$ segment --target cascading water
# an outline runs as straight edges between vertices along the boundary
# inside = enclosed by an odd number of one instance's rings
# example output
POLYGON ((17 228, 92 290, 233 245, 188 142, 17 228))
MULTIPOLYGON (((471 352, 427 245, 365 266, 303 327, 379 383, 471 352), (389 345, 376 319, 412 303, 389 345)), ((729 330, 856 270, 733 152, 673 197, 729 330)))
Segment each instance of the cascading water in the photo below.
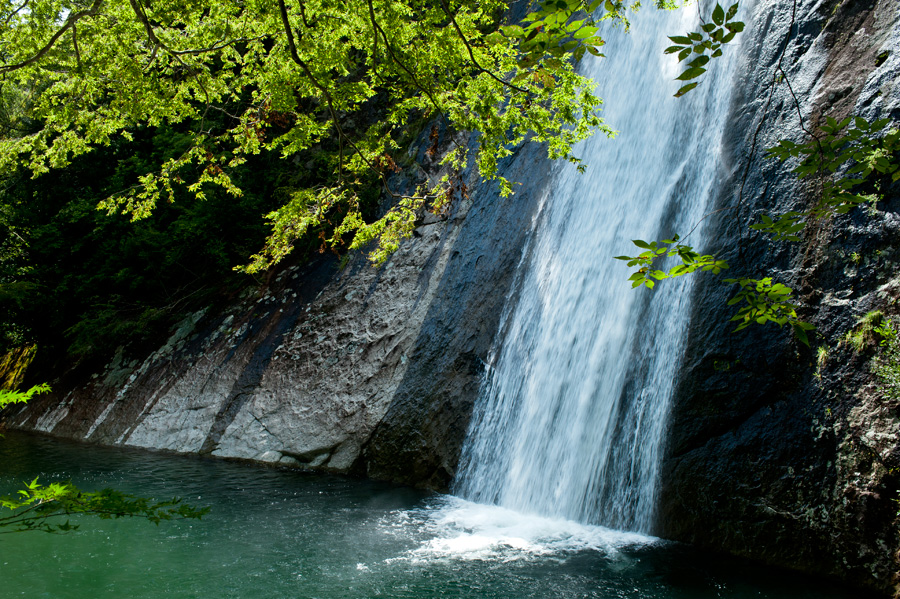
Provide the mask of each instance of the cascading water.
MULTIPOLYGON (((463 498, 522 511, 646 533, 652 530, 659 453, 688 319, 690 277, 663 282, 655 290, 631 289, 625 264, 612 256, 638 252, 631 239, 660 239, 689 230, 707 212, 720 169, 720 147, 730 95, 729 75, 737 52, 732 43, 723 57, 714 61, 701 86, 680 99, 672 98, 680 68, 675 58, 664 54, 668 36, 698 30, 696 10, 688 8, 673 12, 644 10, 633 18, 632 32, 614 31, 608 45, 610 58, 583 63, 584 72, 598 82, 606 121, 621 132, 614 141, 598 136, 586 142, 578 151, 589 167, 583 176, 568 165, 557 168, 520 266, 464 448, 454 491, 463 498)), ((686 242, 703 248, 702 223, 686 242)))

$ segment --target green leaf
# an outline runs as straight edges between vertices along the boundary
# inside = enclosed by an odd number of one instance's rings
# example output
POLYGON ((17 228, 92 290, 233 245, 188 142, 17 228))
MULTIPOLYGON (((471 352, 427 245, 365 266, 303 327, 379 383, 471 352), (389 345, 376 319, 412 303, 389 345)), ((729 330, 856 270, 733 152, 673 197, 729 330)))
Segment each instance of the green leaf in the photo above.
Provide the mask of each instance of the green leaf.
POLYGON ((520 38, 525 36, 525 32, 523 28, 519 26, 515 25, 509 25, 505 26, 502 26, 501 29, 504 34, 510 37, 515 37, 520 38))
POLYGON ((584 39, 592 36, 598 29, 597 27, 589 26, 585 26, 573 34, 574 39, 584 39))
POLYGON ((798 325, 801 323, 792 323, 792 327, 795 335, 803 344, 809 347, 810 345, 806 331, 804 327, 798 325))
POLYGON ((715 9, 713 10, 712 17, 713 20, 716 25, 721 26, 725 21, 725 14, 724 10, 721 5, 717 3, 715 9))
POLYGON ((728 10, 726 16, 726 21, 730 21, 736 16, 739 7, 738 3, 734 3, 728 10))
POLYGON ((683 45, 681 46, 688 45, 692 45, 692 42, 690 38, 685 36, 668 36, 670 40, 676 44, 683 45))
POLYGON ((701 67, 705 66, 711 58, 705 55, 702 55, 688 63, 689 66, 694 68, 701 67))
POLYGON ((707 71, 706 69, 699 67, 694 67, 686 70, 675 79, 685 81, 698 77, 707 71))
POLYGON ((681 87, 675 95, 674 93, 674 97, 681 97, 698 86, 701 82, 693 82, 681 87))

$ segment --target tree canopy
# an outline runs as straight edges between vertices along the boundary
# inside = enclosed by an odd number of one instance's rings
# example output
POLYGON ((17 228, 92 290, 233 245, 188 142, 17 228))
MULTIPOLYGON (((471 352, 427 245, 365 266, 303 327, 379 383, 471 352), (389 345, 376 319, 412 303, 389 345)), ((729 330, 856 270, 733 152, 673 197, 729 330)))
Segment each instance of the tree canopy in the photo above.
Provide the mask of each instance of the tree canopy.
MULTIPOLYGON (((613 134, 599 116, 600 102, 590 81, 576 74, 574 63, 588 52, 599 56, 604 42, 598 33, 602 19, 628 27, 626 5, 618 0, 544 0, 523 17, 512 19, 505 0, 221 0, 201 2, 190 0, 12 0, 0 4, 0 177, 22 182, 23 168, 38 178, 91 155, 116 161, 116 171, 78 197, 83 210, 88 204, 141 221, 166 204, 229 194, 234 205, 246 206, 245 193, 271 200, 248 202, 266 212, 271 230, 262 248, 239 270, 255 273, 280 261, 297 245, 315 237, 323 248, 369 249, 372 262, 381 264, 411 231, 423 208, 438 211, 467 189, 453 174, 474 163, 483 178, 495 180, 505 194, 514 189, 498 170, 498 162, 526 138, 545 143, 549 156, 581 164, 573 144, 597 131, 613 134), (443 158, 452 173, 413 189, 393 190, 390 175, 400 169, 394 158, 432 122, 450 132, 450 148, 443 158), (290 180, 273 194, 252 173, 276 156, 292 159, 290 180), (162 151, 142 152, 136 161, 123 158, 143 140, 164 136, 172 142, 162 151), (387 213, 377 213, 377 189, 395 198, 387 213), (474 142, 453 134, 475 131, 474 142)), ((781 159, 807 155, 803 168, 833 172, 849 159, 862 167, 810 214, 848 209, 866 197, 852 188, 874 171, 892 174, 896 136, 837 138, 841 124, 824 143, 781 145, 771 153, 781 159)), ((667 52, 685 63, 679 97, 695 88, 707 65, 744 27, 735 4, 726 9, 717 4, 699 31, 674 36, 667 52)), ((703 256, 674 239, 641 244, 642 255, 621 257, 640 269, 630 278, 636 286, 700 270, 718 273, 728 264, 716 256, 703 256), (683 263, 668 271, 661 270, 656 260, 674 256, 683 263)), ((798 320, 788 287, 767 279, 734 278, 724 282, 739 285, 739 329, 751 322, 790 323, 804 341, 808 325, 798 320)), ((765 220, 754 228, 774 232, 778 241, 795 238, 805 213, 765 220)), ((857 131, 878 132, 886 125, 856 120, 857 131)), ((102 321, 121 310, 94 302, 102 321)), ((186 229, 201 230, 209 217, 189 218, 186 229)), ((22 251, 11 235, 4 253, 22 251)), ((29 290, 20 286, 1 290, 15 297, 29 290)), ((136 327, 143 328, 145 311, 137 310, 136 327)), ((656 0, 657 7, 674 7, 673 0, 656 0)))
MULTIPOLYGON (((590 82, 575 73, 572 60, 603 46, 592 14, 626 23, 623 3, 610 0, 548 0, 516 25, 502 25, 508 7, 503 1, 405 0, 224 0, 198 2, 191 0, 18 0, 4 2, 0 13, 0 91, 6 99, 6 135, 0 142, 0 169, 9 172, 25 163, 35 176, 66 165, 79 156, 134 136, 139 127, 190 125, 191 141, 183 151, 135 174, 134 179, 101 199, 104 209, 144 219, 161 200, 173 201, 179 187, 202 199, 215 184, 237 198, 242 192, 232 173, 252 155, 274 150, 286 157, 324 146, 337 146, 333 171, 313 185, 296 188, 284 205, 267 215, 275 227, 265 247, 246 268, 257 271, 281 259, 306 231, 326 218, 335 223, 329 243, 356 248, 381 240, 371 258, 379 263, 411 229, 416 211, 425 206, 439 210, 455 189, 447 177, 404 196, 390 189, 387 176, 395 166, 391 155, 409 135, 411 124, 439 117, 451 130, 480 132, 471 153, 483 177, 497 180, 507 194, 513 188, 497 171, 497 162, 527 136, 546 143, 550 157, 579 162, 572 145, 599 129, 609 132, 598 115, 599 101, 590 82), (387 214, 373 222, 362 217, 361 189, 372 184, 372 177, 399 199, 387 214)), ((470 159, 470 146, 459 143, 444 160, 460 169, 470 159)))

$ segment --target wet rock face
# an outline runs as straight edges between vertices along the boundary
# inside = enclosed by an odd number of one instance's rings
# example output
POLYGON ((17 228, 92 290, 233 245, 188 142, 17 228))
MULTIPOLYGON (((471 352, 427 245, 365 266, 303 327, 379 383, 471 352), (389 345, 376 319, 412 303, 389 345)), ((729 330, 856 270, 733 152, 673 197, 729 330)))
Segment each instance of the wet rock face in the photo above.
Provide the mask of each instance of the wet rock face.
MULTIPOLYGON (((784 166, 761 158, 758 151, 786 136, 801 142, 801 127, 790 91, 780 84, 768 102, 774 67, 791 20, 791 2, 761 2, 755 7, 757 27, 748 27, 742 47, 750 56, 733 112, 730 179, 723 187, 715 229, 720 250, 726 254, 736 276, 773 276, 799 291, 802 318, 817 326, 810 350, 772 325, 734 334, 727 300, 733 290, 709 280, 698 286, 689 343, 672 413, 668 454, 662 466, 658 527, 663 536, 811 572, 834 576, 888 595, 895 592, 900 532, 896 500, 900 491, 900 404, 886 397, 870 367, 878 345, 871 335, 855 348, 846 335, 861 330, 860 318, 874 309, 895 316, 900 289, 896 264, 900 261, 900 194, 895 184, 875 211, 859 210, 810 228, 801 244, 771 243, 746 231, 763 213, 772 215, 809 206, 816 191, 814 184, 797 183, 784 166), (752 138, 758 127, 757 149, 739 205, 737 198, 752 138)), ((805 128, 812 130, 828 115, 840 119, 850 113, 870 118, 900 119, 900 5, 890 0, 874 2, 800 2, 793 34, 785 50, 784 70, 801 105, 805 128)))
MULTIPOLYGON (((824 358, 770 325, 732 335, 730 288, 706 281, 696 286, 695 311, 671 419, 668 452, 662 467, 658 522, 660 535, 785 566, 833 576, 890 593, 898 567, 897 497, 900 492, 900 402, 886 399, 868 365, 878 348, 871 338, 858 349, 842 341, 869 310, 899 313, 900 205, 896 187, 874 215, 858 211, 812 228, 802 244, 771 244, 746 232, 761 213, 775 214, 809 205, 813 187, 797 183, 784 167, 762 157, 761 150, 787 135, 800 142, 801 128, 791 94, 784 84, 769 93, 785 36, 791 31, 782 62, 809 129, 824 115, 900 118, 900 5, 895 0, 799 2, 793 29, 791 1, 759 0, 740 45, 746 61, 732 109, 727 172, 713 225, 719 245, 737 275, 777 277, 800 291, 803 317, 818 326, 814 344, 827 348, 824 358), (737 196, 754 138, 757 142, 740 201, 737 196)), ((539 148, 525 145, 507 166, 506 177, 523 183, 512 198, 498 198, 494 188, 469 182, 472 199, 458 202, 447 218, 425 217, 415 234, 382 269, 371 269, 360 256, 341 271, 333 258, 282 271, 262 295, 250 294, 221 314, 198 313, 174 330, 168 343, 140 362, 119 354, 102 372, 55 395, 38 398, 9 417, 13 426, 93 441, 247 459, 311 469, 348 472, 444 490, 450 485, 504 302, 547 178, 548 167, 539 148)))
POLYGON ((333 257, 282 271, 263 292, 253 292, 221 314, 197 313, 177 327, 166 344, 143 361, 128 361, 120 351, 104 371, 57 394, 40 398, 8 417, 12 426, 92 441, 261 461, 309 469, 358 473, 446 491, 452 479, 471 409, 509 285, 543 187, 547 166, 542 148, 527 145, 507 164, 508 177, 523 183, 521 192, 509 198, 499 198, 494 186, 468 181, 471 197, 457 201, 448 216, 425 215, 414 235, 382 268, 374 269, 359 255, 342 271, 333 257))

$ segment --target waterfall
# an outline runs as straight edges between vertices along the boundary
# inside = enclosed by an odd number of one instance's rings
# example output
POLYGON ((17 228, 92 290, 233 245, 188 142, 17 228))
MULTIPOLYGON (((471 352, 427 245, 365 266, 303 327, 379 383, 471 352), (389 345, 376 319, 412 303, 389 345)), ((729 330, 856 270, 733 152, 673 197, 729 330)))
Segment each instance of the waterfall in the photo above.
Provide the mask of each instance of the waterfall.
MULTIPOLYGON (((638 532, 652 531, 659 456, 689 316, 691 277, 664 281, 653 290, 631 288, 625 263, 612 256, 638 253, 631 239, 665 239, 677 232, 683 235, 708 212, 721 172, 721 143, 730 96, 728 77, 737 54, 737 40, 725 48, 725 57, 713 60, 699 87, 680 99, 672 98, 682 66, 662 50, 671 43, 665 37, 699 29, 695 5, 674 12, 645 10, 633 16, 631 32, 613 31, 606 47, 609 58, 584 61, 582 71, 598 83, 607 123, 620 132, 613 141, 597 135, 578 148, 589 169, 581 176, 569 165, 554 167, 550 189, 541 207, 507 302, 463 451, 454 492, 464 498, 526 512, 638 532)), ((704 249, 703 224, 696 228, 686 243, 704 249)))

